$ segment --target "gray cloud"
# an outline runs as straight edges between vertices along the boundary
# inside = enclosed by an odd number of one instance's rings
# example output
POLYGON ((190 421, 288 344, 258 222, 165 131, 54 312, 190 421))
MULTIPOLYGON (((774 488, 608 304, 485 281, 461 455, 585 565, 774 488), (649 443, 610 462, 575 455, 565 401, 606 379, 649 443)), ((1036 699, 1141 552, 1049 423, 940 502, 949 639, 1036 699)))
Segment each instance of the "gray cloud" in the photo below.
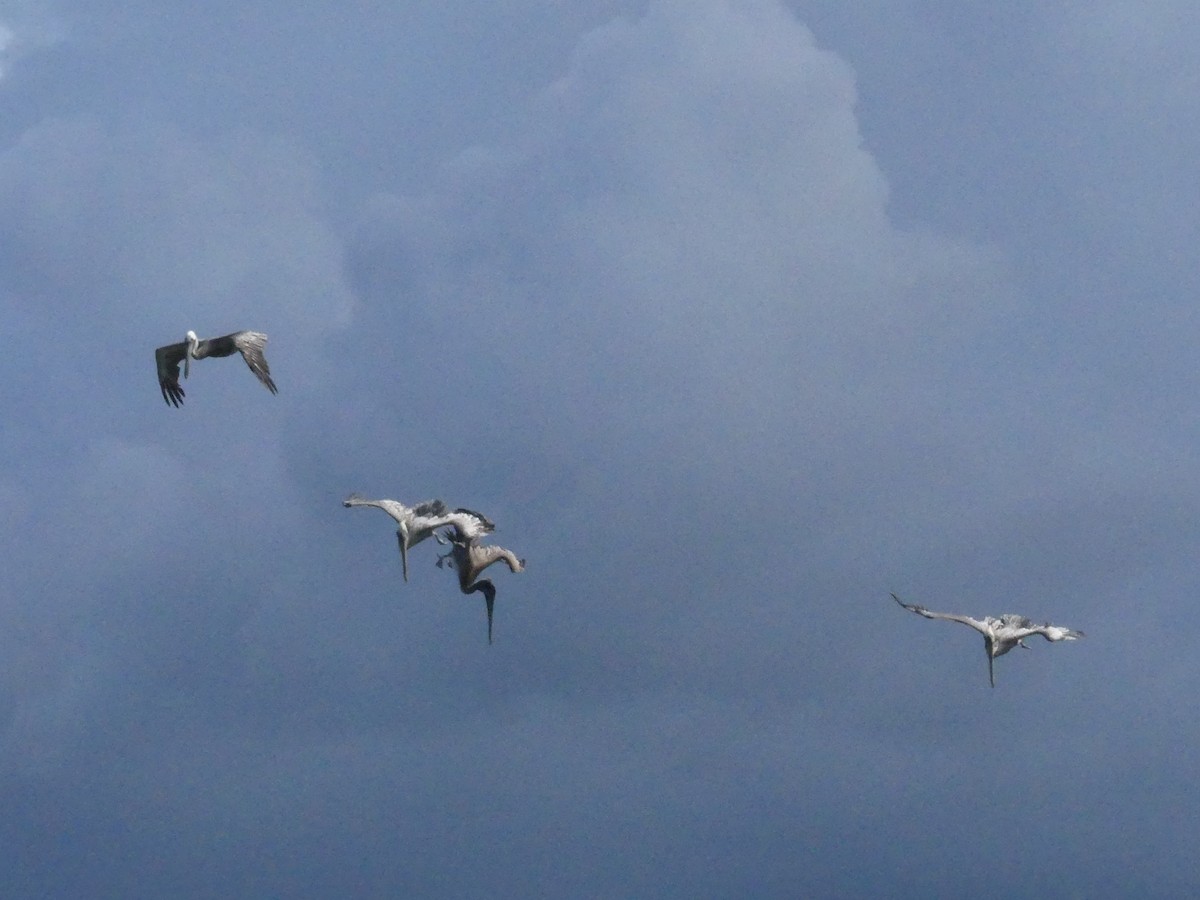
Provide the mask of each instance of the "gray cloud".
MULTIPOLYGON (((366 85, 362 55, 331 47, 322 20, 297 14, 274 32, 252 17, 221 46, 215 19, 176 64, 156 50, 188 15, 179 11, 127 39, 128 59, 156 59, 164 87, 139 83, 139 113, 113 116, 98 85, 80 111, 41 116, 0 150, 0 304, 7 336, 26 350, 0 362, 9 390, 0 487, 11 566, 0 572, 0 781, 10 818, 0 842, 15 893, 117 896, 267 894, 788 896, 963 893, 980 878, 963 860, 1022 859, 1021 881, 996 885, 1000 895, 1180 893, 1197 879, 1186 848, 1191 737, 1187 610, 1196 494, 1185 362, 1167 323, 1121 337, 1125 297, 1103 293, 1077 322, 1018 251, 1042 239, 1068 272, 1090 268, 1040 216, 1020 241, 921 217, 896 145, 877 142, 881 85, 903 94, 877 67, 828 48, 779 3, 652 3, 606 22, 558 10, 527 66, 480 90, 510 100, 484 116, 475 97, 396 152, 408 163, 477 128, 477 144, 401 177, 373 164, 398 125, 319 102, 330 81, 366 85), (485 646, 483 609, 418 548, 411 582, 402 584, 389 519, 339 505, 349 490, 479 507, 499 522, 496 540, 530 559, 525 574, 498 573, 497 643, 485 646), (265 329, 280 395, 271 398, 236 360, 199 363, 183 411, 162 407, 150 363, 155 343, 241 327, 265 329), (978 615, 1012 611, 1084 628, 1089 640, 1003 657, 992 692, 976 634, 896 610, 886 592, 978 615), (219 46, 247 88, 222 116, 214 87, 169 114, 184 62, 210 61, 219 46), (313 91, 311 113, 280 112, 269 89, 285 75, 313 91), (288 47, 303 46, 335 68, 304 78, 288 47), (1170 392, 1150 391, 1144 364, 1166 375, 1170 392)), ((431 12, 429 40, 447 54, 414 69, 443 98, 481 66, 431 12)), ((396 20, 352 17, 336 33, 401 34, 396 20)), ((404 80, 378 76, 378 96, 413 109, 404 80)), ((952 155, 954 141, 931 128, 918 144, 952 155)), ((111 56, 119 22, 85 52, 111 56)), ((47 60, 42 79, 81 63, 47 60)), ((942 72, 925 89, 960 91, 942 72)), ((1037 178, 1005 172, 1033 196, 1037 178)), ((992 202, 984 185, 957 202, 992 202)), ((387 106, 355 95, 353 110, 387 106)))

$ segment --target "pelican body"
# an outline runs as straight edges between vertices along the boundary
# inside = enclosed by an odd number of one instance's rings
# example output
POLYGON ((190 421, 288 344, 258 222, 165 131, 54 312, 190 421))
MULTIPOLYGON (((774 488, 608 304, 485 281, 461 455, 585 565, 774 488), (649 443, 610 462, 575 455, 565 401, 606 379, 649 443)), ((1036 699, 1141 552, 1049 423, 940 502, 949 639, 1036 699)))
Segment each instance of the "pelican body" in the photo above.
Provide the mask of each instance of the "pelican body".
POLYGON ((158 347, 155 353, 158 378, 164 402, 177 408, 182 404, 185 393, 179 382, 180 364, 182 360, 184 379, 189 377, 190 361, 213 357, 227 357, 239 351, 252 372, 273 394, 277 393, 277 388, 271 377, 264 353, 268 335, 252 331, 239 331, 220 337, 200 340, 194 331, 188 331, 183 342, 158 347))
POLYGON ((997 617, 986 617, 982 620, 962 615, 932 612, 919 605, 905 603, 892 592, 891 597, 905 609, 929 619, 942 619, 968 625, 983 634, 988 663, 990 686, 995 687, 993 661, 997 657, 1005 654, 1018 645, 1025 649, 1031 649, 1024 642, 1024 638, 1037 634, 1052 642, 1080 639, 1086 635, 1082 632, 1048 623, 1037 625, 1027 618, 1019 615, 1007 614, 997 617))
MULTIPOLYGON (((387 512, 397 523, 397 531, 404 581, 408 581, 407 555, 409 548, 435 534, 436 529, 446 526, 453 526, 463 534, 475 538, 494 530, 494 524, 481 514, 460 508, 450 512, 442 500, 425 501, 409 507, 397 501, 388 499, 368 499, 359 494, 352 494, 343 501, 344 507, 375 507, 387 512)), ((445 542, 440 535, 436 539, 441 543, 445 542)))
POLYGON ((504 561, 513 573, 523 572, 526 560, 519 558, 510 550, 494 545, 480 543, 478 537, 470 534, 456 525, 452 525, 448 537, 439 539, 450 542, 449 559, 441 558, 437 561, 440 568, 446 561, 457 571, 460 589, 463 594, 484 593, 487 613, 488 631, 488 643, 492 644, 494 604, 496 592, 493 582, 488 579, 478 579, 482 571, 494 563, 504 561))

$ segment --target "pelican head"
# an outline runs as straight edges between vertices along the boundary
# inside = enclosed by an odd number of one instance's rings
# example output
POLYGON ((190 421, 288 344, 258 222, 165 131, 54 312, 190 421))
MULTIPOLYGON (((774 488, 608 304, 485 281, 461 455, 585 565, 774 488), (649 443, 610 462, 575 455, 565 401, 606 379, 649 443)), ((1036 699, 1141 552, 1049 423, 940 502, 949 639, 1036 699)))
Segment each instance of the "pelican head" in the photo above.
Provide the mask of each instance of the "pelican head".
POLYGON ((194 331, 190 330, 186 334, 185 339, 188 345, 184 358, 184 377, 186 380, 189 376, 189 363, 193 356, 198 346, 199 341, 198 337, 194 331))

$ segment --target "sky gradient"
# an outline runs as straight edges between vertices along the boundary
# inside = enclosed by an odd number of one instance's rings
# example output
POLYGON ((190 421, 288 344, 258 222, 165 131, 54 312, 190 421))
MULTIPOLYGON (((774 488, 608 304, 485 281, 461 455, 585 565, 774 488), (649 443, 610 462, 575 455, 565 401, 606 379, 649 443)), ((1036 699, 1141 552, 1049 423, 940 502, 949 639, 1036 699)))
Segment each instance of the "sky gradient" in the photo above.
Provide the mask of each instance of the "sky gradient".
POLYGON ((1200 9, 1179 2, 855 4, 766 0, 415 2, 398 9, 303 2, 282 11, 230 2, 0 2, 0 381, 4 386, 0 479, 0 895, 7 897, 1175 897, 1200 891, 1194 600, 1200 583, 1198 224, 1200 9), (405 585, 389 518, 340 505, 348 492, 484 510, 527 571, 497 571, 495 645, 488 647, 483 602, 435 567, 431 542, 413 549, 405 585), (274 397, 237 360, 196 362, 182 410, 162 404, 152 352, 187 332, 266 331, 274 397), (978 634, 898 609, 888 592, 933 609, 978 616, 1016 613, 1085 631, 1087 639, 1000 657, 992 690, 978 634))

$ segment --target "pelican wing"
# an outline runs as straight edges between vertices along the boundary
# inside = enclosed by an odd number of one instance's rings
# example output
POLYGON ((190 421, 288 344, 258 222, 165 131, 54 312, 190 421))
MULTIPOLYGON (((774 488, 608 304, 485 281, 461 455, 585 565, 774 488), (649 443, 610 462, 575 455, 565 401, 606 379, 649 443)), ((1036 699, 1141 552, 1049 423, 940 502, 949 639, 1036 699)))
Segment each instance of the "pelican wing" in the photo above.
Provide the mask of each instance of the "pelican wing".
POLYGON ((1086 636, 1083 632, 1068 628, 1047 623, 1041 625, 1033 625, 1020 629, 1021 634, 1018 639, 1036 634, 1043 636, 1048 642, 1056 642, 1066 640, 1075 640, 1086 636))
POLYGON ((966 616, 946 613, 932 612, 919 605, 905 603, 893 593, 891 595, 896 602, 904 608, 910 611, 929 619, 941 619, 965 624, 986 635, 988 631, 986 624, 982 621, 966 616))
POLYGON ((459 508, 445 515, 446 523, 454 529, 453 541, 463 543, 470 542, 494 531, 495 527, 492 522, 480 513, 463 508, 459 508))
POLYGON ((483 514, 473 510, 459 507, 455 509, 454 512, 463 516, 468 517, 474 520, 478 529, 483 533, 492 533, 495 529, 495 524, 483 514))
POLYGON ((262 333, 250 331, 241 331, 228 336, 232 341, 253 373, 273 394, 277 393, 277 388, 270 375, 269 367, 264 355, 265 345, 267 341, 267 335, 262 333))
POLYGON ((344 506, 349 507, 362 506, 378 508, 386 512, 398 523, 405 521, 411 514, 409 508, 397 501, 386 499, 368 499, 359 494, 355 493, 346 498, 343 502, 344 506))
POLYGON ((165 402, 178 408, 182 403, 185 393, 179 382, 180 370, 180 364, 186 354, 188 344, 185 341, 156 348, 155 354, 158 378, 163 398, 165 402))

